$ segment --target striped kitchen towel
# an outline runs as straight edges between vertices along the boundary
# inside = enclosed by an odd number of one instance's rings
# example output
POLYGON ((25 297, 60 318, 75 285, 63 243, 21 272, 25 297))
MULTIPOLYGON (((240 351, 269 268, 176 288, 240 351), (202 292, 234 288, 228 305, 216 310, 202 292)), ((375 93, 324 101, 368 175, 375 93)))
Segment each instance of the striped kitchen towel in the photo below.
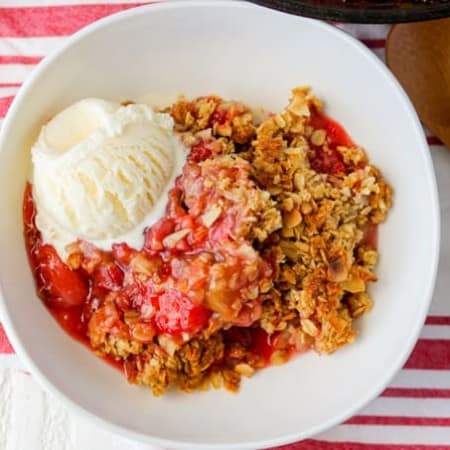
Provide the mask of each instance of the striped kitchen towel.
MULTIPOLYGON (((442 225, 443 230, 440 268, 436 290, 431 309, 416 346, 408 361, 389 386, 380 396, 348 421, 312 439, 279 448, 286 450, 375 450, 386 449, 409 450, 450 450, 450 303, 447 296, 450 291, 450 237, 444 232, 450 228, 450 153, 432 134, 426 133, 436 170, 441 197, 442 225)), ((16 1, 0 0, 0 123, 20 86, 41 59, 61 46, 67 37, 87 24, 110 14, 140 5, 129 2, 78 0, 20 0, 16 1)), ((384 46, 388 27, 377 25, 357 25, 335 24, 362 41, 380 58, 384 60, 384 46)), ((22 368, 0 324, 0 368, 22 368)))

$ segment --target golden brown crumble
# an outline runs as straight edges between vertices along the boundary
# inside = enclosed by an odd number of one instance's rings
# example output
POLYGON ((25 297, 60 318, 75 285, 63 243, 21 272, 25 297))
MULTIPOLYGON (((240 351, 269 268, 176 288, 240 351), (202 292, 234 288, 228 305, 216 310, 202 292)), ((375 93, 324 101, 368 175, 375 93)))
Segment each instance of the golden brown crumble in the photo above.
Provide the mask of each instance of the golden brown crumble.
MULTIPOLYGON (((258 211, 257 221, 245 224, 257 250, 271 259, 277 269, 274 283, 263 296, 263 312, 257 324, 270 336, 273 350, 270 361, 273 365, 287 361, 292 353, 312 349, 320 353, 331 353, 355 340, 356 334, 352 321, 371 309, 373 302, 367 290, 369 283, 378 280, 374 272, 378 257, 374 244, 368 237, 376 225, 384 221, 392 203, 392 190, 376 167, 370 164, 363 149, 354 145, 336 147, 342 162, 349 170, 344 173, 320 173, 311 166, 311 153, 318 147, 327 156, 331 151, 329 137, 325 128, 315 129, 310 117, 323 107, 308 88, 293 89, 292 96, 285 110, 268 118, 256 126, 249 108, 238 102, 228 101, 212 96, 189 101, 183 98, 167 109, 172 115, 183 142, 191 148, 206 142, 215 154, 236 154, 250 163, 252 177, 259 187, 258 196, 248 199, 248 207, 258 211)), ((156 396, 173 384, 186 391, 224 386, 235 391, 242 375, 248 377, 265 364, 257 354, 249 350, 237 340, 227 342, 227 332, 212 326, 200 335, 184 343, 163 342, 143 344, 129 336, 119 338, 106 335, 97 330, 90 335, 92 345, 99 351, 125 360, 129 381, 150 387, 156 396)), ((203 216, 204 224, 213 223, 219 212, 212 209, 203 216)), ((233 158, 225 158, 224 163, 233 165, 233 158)))

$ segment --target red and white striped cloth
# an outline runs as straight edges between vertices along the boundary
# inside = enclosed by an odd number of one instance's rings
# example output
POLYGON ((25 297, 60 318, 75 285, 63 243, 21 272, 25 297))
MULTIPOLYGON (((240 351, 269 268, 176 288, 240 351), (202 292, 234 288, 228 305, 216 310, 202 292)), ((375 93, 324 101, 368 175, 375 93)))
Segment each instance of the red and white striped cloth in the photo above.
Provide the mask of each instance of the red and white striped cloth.
MULTIPOLYGON (((450 450, 450 304, 448 297, 450 290, 450 238, 445 232, 450 227, 450 153, 435 137, 428 134, 428 141, 435 165, 441 197, 442 223, 442 251, 437 286, 431 309, 415 349, 404 367, 385 391, 368 406, 346 422, 314 438, 296 444, 280 447, 284 450, 370 450, 386 449, 409 450, 450 450)), ((41 59, 62 45, 67 37, 84 26, 107 15, 142 4, 127 1, 75 0, 20 0, 16 1, 0 0, 0 123, 20 86, 41 59)), ((384 46, 388 27, 376 25, 343 25, 336 25, 362 40, 379 58, 384 59, 384 46)), ((18 368, 22 367, 0 324, 0 368, 18 368)))

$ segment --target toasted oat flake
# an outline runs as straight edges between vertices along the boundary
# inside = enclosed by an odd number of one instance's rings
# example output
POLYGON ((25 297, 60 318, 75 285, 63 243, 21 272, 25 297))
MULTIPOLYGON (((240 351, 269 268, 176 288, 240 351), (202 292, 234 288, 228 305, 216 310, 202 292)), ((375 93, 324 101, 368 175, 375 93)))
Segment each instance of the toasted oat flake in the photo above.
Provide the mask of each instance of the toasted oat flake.
POLYGON ((178 243, 178 241, 179 241, 190 233, 190 229, 184 229, 171 234, 168 236, 162 241, 164 246, 169 248, 172 247, 178 243))
POLYGON ((311 143, 316 146, 322 146, 325 142, 326 137, 326 133, 325 130, 321 129, 317 130, 315 130, 312 134, 310 140, 311 138, 311 143))
POLYGON ((222 213, 222 208, 218 206, 213 206, 212 208, 208 210, 205 214, 202 215, 202 220, 203 224, 207 227, 209 227, 219 218, 222 213))

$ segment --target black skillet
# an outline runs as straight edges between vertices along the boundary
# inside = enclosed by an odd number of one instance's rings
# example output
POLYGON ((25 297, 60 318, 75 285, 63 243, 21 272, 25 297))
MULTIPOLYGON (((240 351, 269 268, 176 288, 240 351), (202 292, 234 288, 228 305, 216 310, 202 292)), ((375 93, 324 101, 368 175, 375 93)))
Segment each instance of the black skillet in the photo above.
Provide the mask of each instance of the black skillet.
POLYGON ((389 23, 412 22, 450 17, 450 0, 332 0, 252 0, 253 3, 293 14, 330 21, 362 23, 389 23))

